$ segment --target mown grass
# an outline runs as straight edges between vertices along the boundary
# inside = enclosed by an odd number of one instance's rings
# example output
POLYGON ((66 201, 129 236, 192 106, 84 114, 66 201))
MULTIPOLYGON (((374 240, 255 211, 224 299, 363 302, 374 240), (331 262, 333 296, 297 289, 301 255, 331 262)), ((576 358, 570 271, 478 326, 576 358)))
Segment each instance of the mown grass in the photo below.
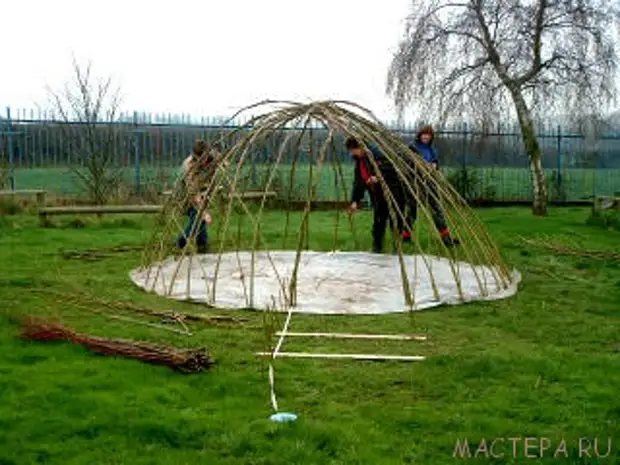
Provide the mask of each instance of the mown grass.
MULTIPOLYGON (((146 294, 132 286, 127 273, 140 264, 140 252, 119 254, 94 262, 64 259, 60 251, 143 244, 150 235, 151 218, 58 219, 56 228, 39 228, 35 218, 23 214, 0 218, 0 433, 0 464, 103 464, 447 464, 461 461, 453 457, 456 440, 506 439, 493 450, 503 458, 479 456, 478 461, 497 463, 529 463, 521 440, 514 455, 508 438, 549 438, 551 444, 540 463, 618 463, 620 459, 620 401, 616 393, 620 378, 620 263, 557 255, 544 250, 529 250, 517 238, 549 237, 601 250, 618 251, 620 233, 586 225, 587 209, 552 209, 548 218, 533 218, 528 209, 508 208, 478 211, 508 259, 525 276, 518 295, 508 300, 441 308, 416 314, 414 327, 406 316, 356 317, 294 317, 292 329, 394 333, 424 330, 431 338, 426 344, 339 341, 292 341, 285 344, 287 350, 428 354, 427 361, 412 364, 306 360, 285 360, 277 363, 277 388, 281 409, 299 414, 297 423, 281 425, 271 423, 266 366, 251 354, 265 347, 261 314, 207 309, 146 294), (210 373, 183 376, 170 370, 133 361, 95 356, 77 346, 26 342, 18 339, 18 318, 30 314, 51 316, 80 331, 102 336, 164 341, 187 347, 207 346, 219 363, 210 373), (192 338, 91 313, 91 307, 39 291, 87 292, 104 299, 128 302, 153 309, 240 315, 249 320, 241 325, 223 328, 192 323, 192 338), (598 438, 604 454, 608 437, 612 437, 612 451, 607 458, 579 457, 579 437, 598 438), (570 457, 551 455, 564 437, 570 457)), ((311 248, 331 248, 328 213, 317 212, 311 230, 311 248)), ((265 235, 274 237, 281 230, 282 212, 269 212, 264 221, 265 235)), ((361 212, 358 235, 366 237, 370 213, 361 212)))
MULTIPOLYGON (((590 198, 594 195, 612 195, 620 191, 620 171, 611 169, 579 169, 567 168, 561 170, 559 179, 557 170, 546 170, 551 198, 569 201, 580 201, 590 198)), ((475 195, 487 200, 500 201, 530 201, 532 193, 530 172, 526 167, 468 167, 468 175, 471 179, 469 188, 475 195)), ((80 184, 78 179, 69 168, 33 168, 16 171, 16 189, 45 189, 55 194, 74 195, 80 193, 80 184)), ((346 163, 343 167, 345 189, 343 194, 342 181, 337 187, 333 170, 329 168, 325 169, 317 187, 317 198, 321 200, 331 200, 348 197, 350 187, 352 180, 352 166, 346 163)), ((145 192, 155 184, 159 190, 165 182, 173 183, 178 171, 176 167, 164 167, 160 168, 142 167, 139 178, 140 191, 145 192)), ((309 175, 308 167, 297 167, 295 177, 294 195, 306 195, 309 175)), ((134 190, 138 183, 135 168, 128 167, 124 171, 123 179, 128 189, 134 190)), ((263 166, 257 165, 254 175, 250 166, 246 167, 245 176, 260 184, 265 178, 263 166)), ((290 175, 290 168, 282 167, 280 176, 275 179, 275 187, 287 185, 290 175)), ((445 167, 443 171, 446 178, 456 171, 459 167, 445 167)))

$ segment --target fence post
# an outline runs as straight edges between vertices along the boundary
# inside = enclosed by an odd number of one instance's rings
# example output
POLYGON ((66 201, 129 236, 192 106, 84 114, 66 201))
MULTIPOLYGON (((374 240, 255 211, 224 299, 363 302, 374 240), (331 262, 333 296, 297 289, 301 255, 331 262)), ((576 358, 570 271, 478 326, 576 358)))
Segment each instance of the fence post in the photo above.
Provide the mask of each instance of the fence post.
POLYGON ((134 111, 133 117, 134 129, 134 151, 135 167, 135 171, 136 195, 139 196, 140 194, 141 174, 140 171, 140 149, 138 137, 139 137, 138 124, 138 113, 134 111))
MULTIPOLYGON (((253 188, 258 187, 258 181, 256 161, 256 151, 252 149, 251 156, 251 181, 253 188)), ((262 162, 267 164, 269 155, 269 151, 266 140, 263 146, 263 158, 262 162)), ((254 120, 254 115, 250 115, 250 120, 254 120)), ((253 127, 252 123, 249 129, 253 127)))
POLYGON ((463 123, 462 130, 463 141, 462 158, 462 183, 463 181, 462 190, 462 195, 466 201, 470 200, 469 196, 473 193, 470 192, 468 166, 468 127, 467 123, 463 123))
POLYGON ((563 178, 562 177, 562 155, 561 151, 562 147, 562 134, 561 127, 559 124, 557 127, 557 166, 556 187, 560 202, 564 202, 565 200, 562 189, 563 178))
POLYGON ((15 178, 14 155, 14 150, 12 134, 11 110, 8 106, 6 109, 7 121, 7 138, 8 148, 9 178, 11 190, 15 190, 15 178))
POLYGON ((462 132, 462 153, 461 162, 463 171, 467 171, 468 161, 468 135, 469 137, 468 128, 469 130, 467 123, 463 123, 461 130, 462 132))

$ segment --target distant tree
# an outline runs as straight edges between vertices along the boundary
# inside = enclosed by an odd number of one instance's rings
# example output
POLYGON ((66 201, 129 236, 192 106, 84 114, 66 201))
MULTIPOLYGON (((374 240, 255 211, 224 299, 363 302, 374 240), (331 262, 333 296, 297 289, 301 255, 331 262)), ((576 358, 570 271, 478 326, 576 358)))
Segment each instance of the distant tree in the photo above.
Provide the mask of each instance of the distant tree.
POLYGON ((54 109, 59 115, 62 121, 63 138, 71 148, 71 156, 78 159, 79 165, 71 167, 85 188, 91 200, 98 205, 106 203, 119 186, 122 178, 122 171, 118 164, 117 152, 123 148, 122 126, 118 124, 120 97, 120 88, 114 87, 110 77, 102 78, 94 77, 91 72, 91 63, 81 65, 73 58, 73 80, 66 84, 61 92, 48 88, 54 109))
POLYGON ((619 2, 611 0, 414 0, 411 14, 407 19, 405 33, 391 64, 388 75, 387 93, 393 98, 400 112, 414 102, 423 114, 445 121, 451 117, 475 118, 486 124, 497 119, 507 109, 517 116, 525 149, 529 159, 533 190, 533 215, 545 215, 547 211, 547 193, 541 159, 541 149, 536 135, 535 116, 559 114, 604 114, 615 101, 617 91, 619 2))

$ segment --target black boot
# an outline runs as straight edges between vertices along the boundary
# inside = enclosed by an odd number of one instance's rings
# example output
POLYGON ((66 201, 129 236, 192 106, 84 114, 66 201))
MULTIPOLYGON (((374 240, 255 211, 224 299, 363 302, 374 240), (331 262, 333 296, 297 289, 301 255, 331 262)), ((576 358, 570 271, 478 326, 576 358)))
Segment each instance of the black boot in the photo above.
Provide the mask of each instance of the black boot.
POLYGON ((460 241, 456 238, 453 237, 449 235, 442 237, 443 242, 446 247, 451 248, 456 246, 460 244, 460 241))
POLYGON ((381 254, 383 251, 383 236, 381 236, 376 234, 374 235, 373 236, 373 241, 372 252, 375 253, 381 254))

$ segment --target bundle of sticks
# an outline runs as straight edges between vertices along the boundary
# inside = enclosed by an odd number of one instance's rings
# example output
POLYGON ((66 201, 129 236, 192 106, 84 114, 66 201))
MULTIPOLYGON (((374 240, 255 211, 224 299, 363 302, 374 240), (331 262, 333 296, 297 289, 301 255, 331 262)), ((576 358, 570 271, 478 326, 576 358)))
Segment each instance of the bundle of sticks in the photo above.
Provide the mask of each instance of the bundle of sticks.
POLYGON ((234 324, 239 324, 248 320, 244 318, 230 316, 204 315, 193 313, 180 313, 169 311, 159 311, 144 307, 137 306, 127 302, 119 301, 106 300, 93 295, 82 292, 73 293, 56 291, 51 289, 43 289, 33 288, 31 291, 55 296, 63 301, 79 304, 89 308, 105 307, 112 310, 127 311, 161 318, 162 323, 191 321, 200 322, 216 326, 228 326, 234 324))
POLYGON ((610 251, 581 249, 577 247, 559 243, 556 240, 555 242, 550 238, 544 238, 539 241, 522 237, 520 237, 521 242, 533 247, 546 249, 558 254, 565 255, 609 261, 620 261, 620 253, 610 251))
POLYGON ((103 355, 131 358, 148 363, 167 366, 178 372, 185 373, 195 373, 205 371, 215 363, 205 349, 180 349, 167 345, 158 345, 144 342, 118 339, 111 339, 91 336, 77 333, 73 330, 58 323, 50 322, 37 318, 29 317, 22 322, 21 337, 26 339, 40 341, 65 341, 78 344, 96 353, 103 355))
POLYGON ((74 259, 97 260, 110 257, 118 254, 143 250, 144 246, 119 246, 107 248, 93 249, 81 250, 83 251, 73 250, 63 251, 62 256, 66 259, 74 259))

